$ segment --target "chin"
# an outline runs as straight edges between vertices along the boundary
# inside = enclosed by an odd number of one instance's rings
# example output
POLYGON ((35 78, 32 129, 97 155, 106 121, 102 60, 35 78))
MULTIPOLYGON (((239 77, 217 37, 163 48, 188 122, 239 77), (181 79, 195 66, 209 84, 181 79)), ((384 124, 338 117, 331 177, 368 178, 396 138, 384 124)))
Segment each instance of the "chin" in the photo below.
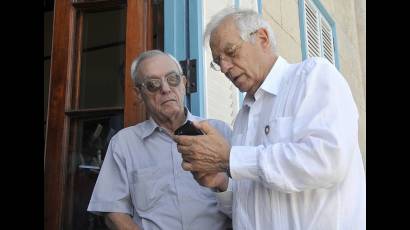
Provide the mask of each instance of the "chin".
POLYGON ((236 88, 239 88, 237 89, 241 92, 246 92, 248 90, 246 86, 241 84, 242 83, 237 83, 239 84, 235 84, 236 88))
POLYGON ((167 111, 169 113, 177 113, 181 111, 181 107, 176 105, 172 105, 168 106, 164 106, 162 109, 163 111, 167 111))

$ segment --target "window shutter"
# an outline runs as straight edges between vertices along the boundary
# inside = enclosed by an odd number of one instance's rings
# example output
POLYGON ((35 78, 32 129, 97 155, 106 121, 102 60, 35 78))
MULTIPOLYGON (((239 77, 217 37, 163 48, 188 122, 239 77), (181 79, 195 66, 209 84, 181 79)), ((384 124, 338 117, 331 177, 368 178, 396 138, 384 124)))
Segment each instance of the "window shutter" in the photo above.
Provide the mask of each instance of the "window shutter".
POLYGON ((332 32, 332 28, 325 18, 311 0, 304 0, 305 10, 305 17, 306 39, 307 57, 323 57, 329 60, 333 64, 335 64, 334 43, 332 32))
POLYGON ((311 2, 306 0, 305 3, 305 12, 307 40, 307 56, 309 57, 316 56, 320 56, 320 43, 319 22, 319 17, 318 10, 313 6, 311 2))
POLYGON ((333 40, 332 31, 330 26, 322 16, 321 22, 321 26, 322 44, 322 56, 326 58, 333 64, 335 63, 334 52, 333 40))

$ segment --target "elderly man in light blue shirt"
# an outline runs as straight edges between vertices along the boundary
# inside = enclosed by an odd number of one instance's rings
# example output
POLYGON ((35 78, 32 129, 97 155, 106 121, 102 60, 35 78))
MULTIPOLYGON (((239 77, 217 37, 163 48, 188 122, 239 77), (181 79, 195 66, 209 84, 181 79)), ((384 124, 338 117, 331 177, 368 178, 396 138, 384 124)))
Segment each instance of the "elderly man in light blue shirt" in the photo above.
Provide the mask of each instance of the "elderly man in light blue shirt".
MULTIPOLYGON (((105 214, 107 225, 113 229, 177 229, 192 230, 225 229, 229 225, 230 219, 218 209, 215 194, 211 189, 199 185, 194 179, 191 173, 183 170, 181 166, 182 158, 171 136, 174 131, 188 120, 199 121, 203 119, 192 115, 184 106, 184 102, 186 79, 178 62, 170 55, 158 50, 152 50, 142 54, 132 63, 131 74, 136 87, 137 97, 144 102, 149 116, 149 120, 119 131, 111 140, 87 210, 97 214, 105 214)), ((230 139, 231 130, 227 123, 212 119, 208 121, 221 132, 226 139, 230 139)))

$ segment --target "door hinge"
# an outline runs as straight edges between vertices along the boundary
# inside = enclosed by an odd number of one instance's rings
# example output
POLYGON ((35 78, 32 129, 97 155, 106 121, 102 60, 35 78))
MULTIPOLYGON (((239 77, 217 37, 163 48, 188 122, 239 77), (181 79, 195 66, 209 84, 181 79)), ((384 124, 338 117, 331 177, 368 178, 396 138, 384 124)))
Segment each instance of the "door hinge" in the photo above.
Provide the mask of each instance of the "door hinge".
POLYGON ((195 59, 191 59, 189 60, 181 60, 180 63, 184 74, 187 78, 187 81, 186 94, 194 93, 197 92, 197 77, 196 70, 197 60, 195 59), (187 70, 187 64, 189 68, 187 70))

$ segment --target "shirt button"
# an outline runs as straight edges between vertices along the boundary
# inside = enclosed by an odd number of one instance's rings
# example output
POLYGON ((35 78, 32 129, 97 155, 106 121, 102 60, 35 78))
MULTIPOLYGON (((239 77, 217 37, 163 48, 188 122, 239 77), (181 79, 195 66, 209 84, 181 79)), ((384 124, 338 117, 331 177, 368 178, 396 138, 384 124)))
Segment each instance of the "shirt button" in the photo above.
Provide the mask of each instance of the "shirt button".
POLYGON ((265 126, 265 130, 264 130, 266 135, 268 135, 270 131, 270 127, 271 126, 267 125, 265 126))

